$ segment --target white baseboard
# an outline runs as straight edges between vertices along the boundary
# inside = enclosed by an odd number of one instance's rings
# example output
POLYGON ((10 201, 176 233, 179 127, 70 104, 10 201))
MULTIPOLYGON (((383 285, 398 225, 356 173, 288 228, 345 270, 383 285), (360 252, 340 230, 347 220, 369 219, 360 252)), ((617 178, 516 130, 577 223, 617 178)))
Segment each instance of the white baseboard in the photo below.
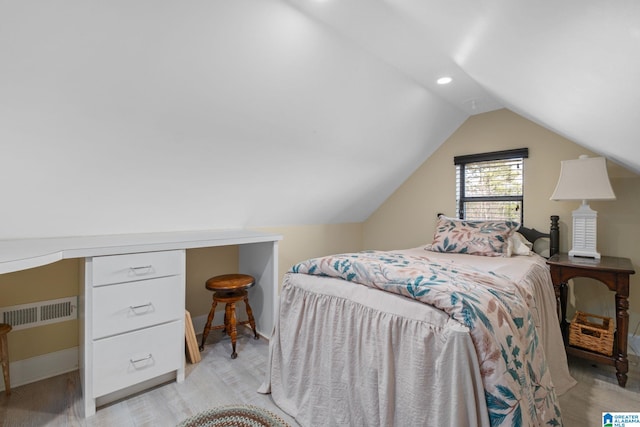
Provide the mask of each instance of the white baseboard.
MULTIPOLYGON (((27 359, 17 361, 10 363, 10 379, 12 388, 31 383, 76 370, 79 368, 78 353, 78 347, 67 349, 27 359)), ((629 344, 628 349, 629 354, 640 356, 640 336, 629 335, 628 340, 629 344)), ((192 317, 192 322, 197 335, 200 335, 206 323, 207 315, 192 317)), ((0 380, 0 391, 4 391, 5 387, 3 382, 0 380)))
MULTIPOLYGON (((71 348, 10 363, 10 382, 12 388, 42 380, 79 369, 79 347, 71 348)), ((203 315, 192 318, 192 321, 196 335, 201 335, 207 320, 207 315, 203 315)), ((0 392, 5 390, 4 382, 0 379, 0 392)))
MULTIPOLYGON (((10 381, 12 389, 16 387, 49 378, 79 369, 79 351, 78 347, 71 348, 10 363, 10 381)), ((0 391, 4 391, 5 387, 4 382, 0 381, 0 391)))

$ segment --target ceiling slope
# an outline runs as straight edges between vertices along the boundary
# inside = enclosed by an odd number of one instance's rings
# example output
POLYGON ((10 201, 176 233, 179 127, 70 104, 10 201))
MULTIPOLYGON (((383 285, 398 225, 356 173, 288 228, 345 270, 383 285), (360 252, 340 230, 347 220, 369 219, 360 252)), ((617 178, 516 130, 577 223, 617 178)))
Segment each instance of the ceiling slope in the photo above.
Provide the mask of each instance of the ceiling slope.
POLYGON ((640 1, 544 0, 534 2, 522 0, 253 0, 150 0, 95 2, 33 0, 28 2, 0 1, 0 177, 4 207, 0 238, 232 227, 357 222, 366 219, 469 115, 506 107, 640 174, 640 150, 636 149, 640 128, 640 1), (434 79, 446 74, 455 78, 451 85, 437 86, 434 79))
MULTIPOLYGON (((449 19, 446 12, 438 9, 444 7, 450 7, 458 2, 431 2, 432 7, 427 7, 420 1, 407 5, 424 7, 428 11, 426 23, 418 20, 423 14, 415 14, 413 10, 395 1, 373 0, 304 0, 286 0, 292 5, 342 35, 356 45, 378 57, 409 77, 437 96, 469 115, 482 113, 504 107, 501 103, 495 99, 460 67, 442 42, 442 30, 433 30, 433 24, 444 23, 447 31, 460 32, 461 28, 449 19), (447 86, 440 86, 435 82, 441 76, 451 76, 455 83, 447 86), (444 12, 446 21, 442 22, 440 12, 444 12), (454 25, 453 29, 447 26, 454 25)), ((452 10, 453 16, 460 16, 461 10, 452 10)))
POLYGON ((637 147, 640 135, 640 2, 633 0, 608 1, 594 0, 535 1, 519 0, 459 0, 451 1, 429 0, 326 0, 321 2, 290 0, 311 15, 353 39, 429 89, 471 114, 470 101, 475 99, 479 112, 504 106, 640 174, 640 151, 637 147), (437 88, 434 84, 435 77, 448 71, 455 78, 451 88, 437 88))
POLYGON ((624 1, 613 2, 589 1, 538 2, 496 2, 495 9, 486 13, 484 31, 478 31, 476 48, 464 57, 457 58, 460 65, 478 82, 502 100, 512 110, 636 172, 640 172, 640 62, 640 1, 624 1))
POLYGON ((0 238, 32 237, 255 226, 360 222, 368 217, 469 115, 424 87, 414 79, 333 30, 279 0, 189 1, 150 0, 94 2, 44 1, 0 2, 0 144, 0 180, 3 197, 3 218, 0 224, 0 238))

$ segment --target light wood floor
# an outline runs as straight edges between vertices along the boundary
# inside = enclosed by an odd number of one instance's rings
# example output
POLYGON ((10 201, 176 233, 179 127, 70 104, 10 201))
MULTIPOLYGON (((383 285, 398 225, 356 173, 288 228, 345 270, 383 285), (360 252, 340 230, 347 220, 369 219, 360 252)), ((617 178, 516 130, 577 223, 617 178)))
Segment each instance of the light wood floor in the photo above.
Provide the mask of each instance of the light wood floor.
MULTIPOLYGON (((294 420, 280 410, 272 401, 270 395, 263 395, 255 392, 264 379, 269 344, 264 339, 254 340, 248 332, 240 336, 238 344, 238 358, 234 360, 229 359, 230 345, 228 338, 223 338, 217 333, 212 333, 202 355, 202 361, 196 365, 187 364, 186 380, 180 384, 172 382, 118 402, 100 408, 95 415, 87 419, 81 419, 81 391, 77 371, 13 389, 10 398, 0 395, 0 418, 2 427, 17 426, 114 426, 118 427, 139 426, 174 426, 184 419, 197 413, 220 405, 236 403, 251 404, 265 408, 279 415, 293 426, 297 426, 294 420)), ((640 378, 638 358, 633 358, 626 390, 618 387, 613 368, 596 366, 579 359, 570 359, 570 370, 579 383, 559 399, 565 427, 601 426, 601 416, 603 411, 622 412, 640 412, 640 378)))
POLYGON ((264 379, 269 343, 264 339, 255 340, 249 332, 239 331, 237 347, 238 357, 234 360, 230 359, 231 349, 230 340, 219 331, 212 331, 202 354, 202 360, 196 364, 187 364, 185 381, 179 384, 174 381, 148 391, 98 409, 95 415, 86 419, 81 418, 82 411, 80 378, 77 371, 12 389, 12 394, 8 398, 0 392, 0 426, 5 427, 52 426, 123 427, 144 426, 153 427, 174 426, 185 419, 202 411, 226 404, 251 404, 265 408, 278 415, 293 426, 297 425, 294 420, 276 406, 269 395, 260 394, 256 391, 264 379))
POLYGON ((625 388, 619 387, 617 381, 614 367, 597 365, 585 360, 577 358, 569 358, 569 365, 572 376, 578 381, 577 385, 559 398, 565 427, 602 426, 602 412, 640 412, 640 359, 636 356, 631 356, 627 383, 625 388))

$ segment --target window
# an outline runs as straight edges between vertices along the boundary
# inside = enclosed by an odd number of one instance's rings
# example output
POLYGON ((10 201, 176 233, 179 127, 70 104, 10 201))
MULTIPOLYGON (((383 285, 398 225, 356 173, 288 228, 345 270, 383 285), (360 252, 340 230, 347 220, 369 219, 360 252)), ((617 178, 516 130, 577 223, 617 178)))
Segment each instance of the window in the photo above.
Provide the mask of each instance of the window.
POLYGON ((456 199, 457 203, 456 214, 458 218, 472 220, 488 219, 509 220, 522 223, 523 217, 523 202, 524 158, 528 158, 528 148, 510 150, 454 157, 454 163, 456 167, 456 199))

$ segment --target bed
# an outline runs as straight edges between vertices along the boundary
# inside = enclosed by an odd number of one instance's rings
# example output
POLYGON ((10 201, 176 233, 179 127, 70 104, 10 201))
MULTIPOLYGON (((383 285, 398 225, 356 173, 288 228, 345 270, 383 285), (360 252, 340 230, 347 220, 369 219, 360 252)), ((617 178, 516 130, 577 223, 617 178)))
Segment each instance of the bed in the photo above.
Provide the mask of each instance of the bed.
POLYGON ((562 425, 557 397, 576 384, 569 373, 557 316, 556 299, 545 258, 531 251, 530 246, 546 241, 546 256, 552 255, 558 248, 558 217, 552 217, 551 233, 542 233, 512 224, 475 224, 439 216, 433 243, 419 247, 388 252, 370 251, 312 259, 297 264, 284 276, 278 315, 271 340, 266 378, 259 391, 272 394, 274 402, 303 426, 415 426, 419 425, 476 426, 562 425))

